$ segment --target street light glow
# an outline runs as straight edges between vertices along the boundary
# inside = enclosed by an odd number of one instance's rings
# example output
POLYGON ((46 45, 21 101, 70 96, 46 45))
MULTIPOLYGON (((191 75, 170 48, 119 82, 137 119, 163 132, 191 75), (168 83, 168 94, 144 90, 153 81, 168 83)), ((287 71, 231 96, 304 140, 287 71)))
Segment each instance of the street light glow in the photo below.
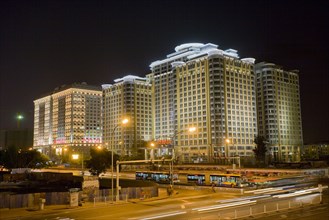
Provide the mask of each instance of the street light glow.
POLYGON ((72 159, 74 160, 78 160, 79 158, 79 154, 72 154, 72 159))
POLYGON ((196 131, 196 127, 191 127, 187 130, 190 132, 195 132, 196 131))
POLYGON ((129 119, 125 118, 122 120, 122 124, 127 124, 129 121, 129 119))
POLYGON ((17 122, 17 128, 20 129, 20 121, 24 119, 24 116, 23 115, 18 113, 16 116, 17 122))

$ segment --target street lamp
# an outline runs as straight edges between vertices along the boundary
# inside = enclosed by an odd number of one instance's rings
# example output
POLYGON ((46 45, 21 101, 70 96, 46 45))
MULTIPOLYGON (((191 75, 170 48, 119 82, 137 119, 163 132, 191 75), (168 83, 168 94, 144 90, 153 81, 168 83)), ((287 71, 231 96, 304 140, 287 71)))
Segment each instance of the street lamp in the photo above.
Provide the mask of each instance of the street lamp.
POLYGON ((175 151, 175 140, 178 135, 182 133, 187 131, 188 132, 192 133, 196 131, 196 127, 189 127, 187 130, 175 131, 173 136, 172 137, 173 146, 172 148, 172 152, 171 167, 169 167, 170 173, 170 183, 172 187, 174 183, 173 181, 174 167, 175 151))
POLYGON ((21 114, 17 114, 16 118, 17 120, 17 129, 20 129, 20 121, 24 119, 24 116, 21 114))
POLYGON ((224 160, 225 162, 224 163, 226 164, 226 157, 230 156, 228 154, 228 146, 230 143, 230 141, 227 137, 225 140, 226 144, 225 147, 226 145, 224 152, 225 150, 225 156, 224 160))
MULTIPOLYGON (((83 158, 83 152, 81 155, 81 166, 82 172, 81 170, 82 177, 84 175, 84 171, 83 158)), ((79 160, 79 154, 72 154, 72 159, 75 160, 79 160)))
POLYGON ((62 147, 61 157, 62 155, 62 163, 65 163, 67 158, 66 157, 67 153, 66 155, 67 149, 65 146, 63 149, 62 147))
MULTIPOLYGON (((232 158, 233 160, 233 169, 235 169, 236 163, 236 159, 238 159, 239 170, 241 165, 240 157, 237 150, 237 146, 234 145, 234 141, 232 138, 232 142, 234 149, 235 147, 235 155, 233 157, 229 156, 226 157, 230 159, 232 158)), ((227 143, 226 147, 227 153, 228 156, 228 146, 231 142, 230 139, 226 138, 225 141, 227 143)))
MULTIPOLYGON (((113 159, 114 161, 113 150, 114 141, 113 140, 115 131, 120 125, 124 125, 128 123, 130 121, 126 118, 124 118, 121 122, 121 123, 115 126, 112 131, 111 142, 111 188, 112 198, 112 202, 113 204, 114 190, 113 192, 114 185, 113 176, 114 178, 113 174, 114 172, 113 168, 114 166, 113 159)), ((119 196, 118 189, 117 190, 117 196, 119 196)))
POLYGON ((150 143, 150 149, 151 147, 150 152, 150 159, 153 160, 154 160, 154 151, 155 143, 153 142, 150 143))

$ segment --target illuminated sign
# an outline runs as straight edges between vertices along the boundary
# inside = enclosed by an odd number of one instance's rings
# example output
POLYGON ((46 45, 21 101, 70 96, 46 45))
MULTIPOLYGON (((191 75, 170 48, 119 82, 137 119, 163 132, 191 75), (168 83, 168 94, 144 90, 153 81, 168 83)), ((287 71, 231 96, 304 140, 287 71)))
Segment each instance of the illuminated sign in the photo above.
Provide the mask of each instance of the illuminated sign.
POLYGON ((167 139, 162 139, 164 140, 158 140, 156 141, 157 145, 171 145, 172 143, 172 141, 167 139))
POLYGON ((99 138, 92 138, 84 137, 82 140, 83 143, 101 143, 101 139, 99 138))
POLYGON ((61 144, 66 143, 66 141, 65 137, 58 137, 58 139, 57 137, 55 141, 54 139, 54 144, 61 144))

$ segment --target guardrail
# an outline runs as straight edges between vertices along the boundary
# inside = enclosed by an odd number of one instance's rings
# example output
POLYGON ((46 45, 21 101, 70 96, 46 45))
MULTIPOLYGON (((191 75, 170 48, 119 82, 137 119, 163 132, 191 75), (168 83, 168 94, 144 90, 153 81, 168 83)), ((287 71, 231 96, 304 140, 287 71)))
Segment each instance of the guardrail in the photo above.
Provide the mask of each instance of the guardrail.
POLYGON ((321 203, 321 197, 320 193, 315 193, 317 194, 313 194, 297 197, 298 198, 275 199, 265 202, 263 200, 261 204, 256 203, 250 205, 247 203, 243 206, 237 204, 235 207, 230 207, 230 209, 225 209, 223 208, 216 213, 217 219, 226 219, 233 218, 235 219, 240 218, 251 217, 264 214, 268 214, 277 212, 306 206, 310 205, 319 204, 321 203))

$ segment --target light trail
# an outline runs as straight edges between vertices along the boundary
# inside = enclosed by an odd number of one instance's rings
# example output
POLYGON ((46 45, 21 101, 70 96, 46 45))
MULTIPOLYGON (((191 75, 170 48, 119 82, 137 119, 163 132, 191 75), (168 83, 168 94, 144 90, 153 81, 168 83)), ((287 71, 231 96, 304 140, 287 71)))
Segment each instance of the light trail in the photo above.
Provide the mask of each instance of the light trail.
POLYGON ((244 192, 247 193, 252 193, 257 194, 268 193, 277 191, 281 191, 284 189, 281 187, 277 187, 275 188, 268 188, 256 190, 248 191, 244 192))
POLYGON ((157 219, 161 218, 174 216, 179 215, 185 214, 188 212, 184 211, 177 211, 175 212, 165 213, 158 215, 147 217, 140 218, 140 220, 148 220, 157 219))
POLYGON ((256 196, 251 196, 236 198, 232 199, 220 200, 215 202, 222 203, 228 203, 240 201, 249 200, 255 199, 266 198, 271 197, 271 195, 260 195, 256 196))
POLYGON ((313 188, 302 190, 296 191, 292 193, 279 195, 274 195, 273 198, 285 198, 297 196, 309 194, 316 192, 322 192, 322 190, 328 188, 328 186, 323 186, 319 187, 313 188))
POLYGON ((253 201, 247 200, 248 201, 243 201, 231 203, 218 205, 202 207, 203 208, 195 208, 191 210, 193 211, 197 211, 199 212, 212 210, 225 208, 237 206, 244 205, 249 205, 257 203, 255 202, 257 201, 253 201))

